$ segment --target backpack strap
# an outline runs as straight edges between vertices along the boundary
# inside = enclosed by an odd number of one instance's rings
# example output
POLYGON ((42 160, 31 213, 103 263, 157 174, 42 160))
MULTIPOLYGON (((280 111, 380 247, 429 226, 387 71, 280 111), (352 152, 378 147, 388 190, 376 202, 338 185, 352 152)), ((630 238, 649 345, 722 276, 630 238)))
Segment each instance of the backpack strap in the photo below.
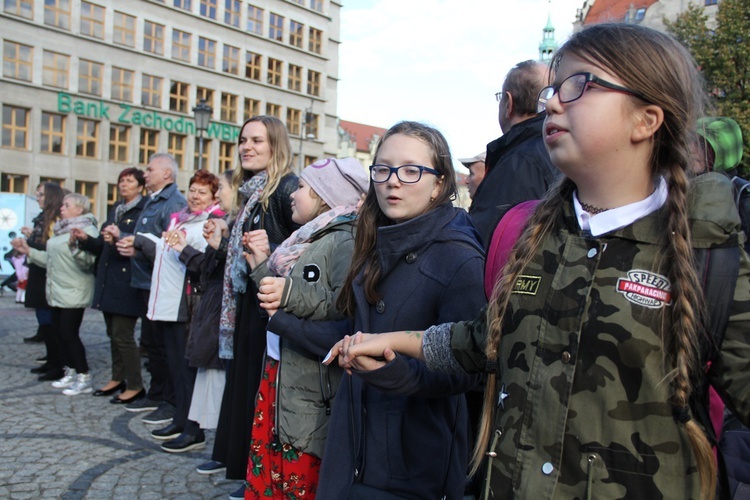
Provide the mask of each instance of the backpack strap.
POLYGON ((739 207, 741 198, 744 191, 750 189, 750 181, 749 181, 738 176, 734 176, 731 180, 735 191, 735 204, 739 207))
POLYGON ((541 200, 529 200, 514 206, 504 214, 493 232, 486 259, 484 280, 485 292, 489 300, 495 283, 498 279, 503 268, 516 242, 520 236, 529 218, 541 200))

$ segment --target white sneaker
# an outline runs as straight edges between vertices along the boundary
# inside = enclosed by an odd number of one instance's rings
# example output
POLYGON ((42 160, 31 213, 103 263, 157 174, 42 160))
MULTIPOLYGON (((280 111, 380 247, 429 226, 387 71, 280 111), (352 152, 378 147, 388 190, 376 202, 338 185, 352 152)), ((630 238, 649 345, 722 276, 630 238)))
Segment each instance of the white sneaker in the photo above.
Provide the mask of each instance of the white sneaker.
POLYGON ((67 396, 72 396, 84 393, 91 393, 93 390, 91 382, 91 375, 87 373, 88 374, 78 374, 75 380, 69 388, 63 390, 63 394, 67 396))
POLYGON ((76 376, 75 370, 71 368, 65 367, 65 375, 60 379, 51 383, 52 387, 59 389, 65 388, 70 386, 74 383, 76 376))

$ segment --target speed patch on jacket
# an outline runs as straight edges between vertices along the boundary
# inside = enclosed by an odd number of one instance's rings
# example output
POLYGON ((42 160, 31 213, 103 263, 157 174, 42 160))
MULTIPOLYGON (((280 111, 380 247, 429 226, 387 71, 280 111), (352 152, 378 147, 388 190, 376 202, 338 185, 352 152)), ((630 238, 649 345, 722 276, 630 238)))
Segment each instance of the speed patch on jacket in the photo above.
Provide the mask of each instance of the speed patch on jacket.
POLYGON ((632 270, 627 273, 627 278, 619 278, 617 284, 617 292, 622 293, 628 301, 636 304, 655 309, 671 304, 671 285, 668 279, 661 275, 644 270, 632 270))
POLYGON ((536 295, 538 291, 541 280, 540 276, 519 275, 515 283, 512 292, 513 293, 531 295, 536 295))
POLYGON ((321 270, 317 265, 313 264, 309 264, 303 267, 303 276, 306 282, 317 282, 320 278, 321 274, 321 270))

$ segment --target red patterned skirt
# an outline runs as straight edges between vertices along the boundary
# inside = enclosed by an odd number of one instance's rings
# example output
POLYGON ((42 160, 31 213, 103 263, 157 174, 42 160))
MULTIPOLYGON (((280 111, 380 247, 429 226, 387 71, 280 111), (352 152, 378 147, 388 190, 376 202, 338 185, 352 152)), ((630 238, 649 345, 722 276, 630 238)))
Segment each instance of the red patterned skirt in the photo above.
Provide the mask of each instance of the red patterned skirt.
POLYGON ((300 451, 288 444, 275 443, 276 382, 279 362, 268 357, 260 384, 255 407, 255 413, 252 426, 249 458, 246 479, 245 499, 271 498, 278 499, 315 499, 321 461, 321 459, 300 451))

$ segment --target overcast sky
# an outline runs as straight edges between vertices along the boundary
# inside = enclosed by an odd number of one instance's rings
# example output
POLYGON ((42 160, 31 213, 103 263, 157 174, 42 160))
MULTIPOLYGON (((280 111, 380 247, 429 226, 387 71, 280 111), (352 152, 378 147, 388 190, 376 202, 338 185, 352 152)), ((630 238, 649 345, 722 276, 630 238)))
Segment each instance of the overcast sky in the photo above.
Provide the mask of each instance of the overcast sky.
POLYGON ((583 0, 518 0, 344 0, 341 15, 341 45, 339 55, 338 115, 341 119, 387 128, 402 119, 423 121, 439 129, 447 138, 454 158, 473 156, 485 149, 486 144, 501 135, 497 119, 498 109, 494 94, 500 90, 505 75, 515 63, 528 59, 537 59, 543 30, 550 15, 555 29, 555 40, 559 44, 570 35, 577 8, 583 5, 583 0))

